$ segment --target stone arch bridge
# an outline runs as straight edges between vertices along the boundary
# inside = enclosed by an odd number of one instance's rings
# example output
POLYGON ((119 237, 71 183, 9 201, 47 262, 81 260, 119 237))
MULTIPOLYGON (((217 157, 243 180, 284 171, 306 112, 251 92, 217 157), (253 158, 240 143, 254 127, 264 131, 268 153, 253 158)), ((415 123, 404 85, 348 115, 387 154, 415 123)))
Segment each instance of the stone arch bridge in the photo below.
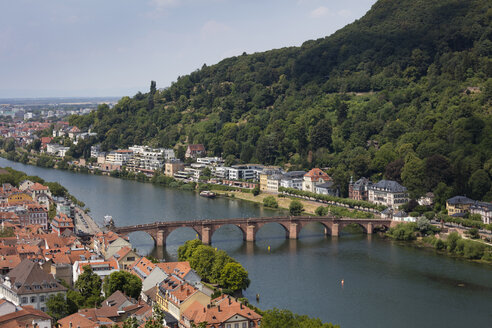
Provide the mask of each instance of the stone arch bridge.
POLYGON ((151 236, 157 246, 164 246, 170 233, 177 229, 185 227, 192 228, 197 234, 204 244, 211 244, 213 234, 216 230, 225 225, 233 225, 238 227, 242 231, 244 240, 249 241, 255 241, 257 231, 263 226, 268 223, 277 223, 285 229, 286 234, 286 238, 297 239, 302 228, 311 223, 319 223, 324 226, 325 235, 338 236, 340 231, 349 224, 356 224, 362 227, 365 233, 372 234, 375 228, 389 229, 392 224, 392 220, 379 218, 373 219, 365 219, 339 218, 331 216, 283 216, 281 217, 237 218, 235 219, 215 219, 157 222, 145 224, 118 227, 114 226, 108 227, 113 231, 121 235, 127 235, 132 232, 140 231, 145 232, 151 236))

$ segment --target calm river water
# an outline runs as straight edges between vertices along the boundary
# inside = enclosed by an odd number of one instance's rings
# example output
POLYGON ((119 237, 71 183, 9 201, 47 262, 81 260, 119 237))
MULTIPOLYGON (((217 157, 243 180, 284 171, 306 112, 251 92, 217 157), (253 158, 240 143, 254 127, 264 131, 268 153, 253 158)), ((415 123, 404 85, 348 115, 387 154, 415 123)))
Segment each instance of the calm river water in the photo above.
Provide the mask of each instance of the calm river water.
MULTIPOLYGON (((340 324, 341 328, 377 327, 492 327, 492 266, 477 264, 436 255, 433 251, 417 249, 381 239, 375 236, 345 234, 337 238, 325 237, 321 228, 315 224, 304 229, 299 240, 286 240, 282 227, 273 224, 267 225, 258 232, 256 243, 243 242, 241 232, 233 226, 224 226, 213 235, 213 246, 223 249, 243 264, 249 272, 251 284, 245 294, 252 303, 263 309, 278 307, 320 318, 324 321, 340 324), (257 293, 261 295, 259 304, 254 300, 257 293)), ((0 167, 9 166, 32 175, 37 175, 48 181, 56 181, 62 184, 75 196, 86 203, 96 221, 101 223, 105 214, 112 214, 116 225, 126 225, 163 220, 268 216, 279 214, 252 203, 226 199, 205 199, 192 192, 169 189, 147 184, 101 176, 88 175, 35 167, 12 162, 0 158, 0 167)), ((178 246, 186 240, 195 238, 195 233, 190 229, 183 228, 172 233, 168 238, 166 249, 155 249, 149 236, 144 233, 135 233, 130 236, 132 243, 143 253, 149 253, 170 260, 175 260, 178 246)))

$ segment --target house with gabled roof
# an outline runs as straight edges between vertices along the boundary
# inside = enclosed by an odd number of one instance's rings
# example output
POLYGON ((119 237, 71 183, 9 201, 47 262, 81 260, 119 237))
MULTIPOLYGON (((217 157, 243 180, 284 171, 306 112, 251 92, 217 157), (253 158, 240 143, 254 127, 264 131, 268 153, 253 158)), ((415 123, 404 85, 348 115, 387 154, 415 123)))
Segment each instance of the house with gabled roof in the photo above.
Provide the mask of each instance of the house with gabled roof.
MULTIPOLYGON (((47 314, 30 306, 18 307, 9 307, 9 312, 2 315, 0 315, 0 327, 5 328, 51 328, 53 319, 47 314)), ((0 300, 0 305, 4 300, 0 300)))
POLYGON ((191 144, 189 145, 188 146, 185 154, 185 158, 195 158, 206 155, 206 151, 204 145, 202 144, 191 144))
POLYGON ((124 270, 130 270, 131 268, 135 263, 135 262, 139 257, 138 253, 135 251, 131 249, 131 247, 127 246, 123 247, 112 256, 118 261, 119 265, 120 268, 124 270))
POLYGON ((262 317, 257 313, 234 298, 228 295, 223 295, 211 301, 210 304, 205 305, 195 302, 183 311, 180 321, 180 327, 190 328, 201 323, 205 323, 205 327, 210 328, 220 327, 229 328, 255 328, 260 327, 262 317))
POLYGON ((302 190, 314 193, 316 192, 316 186, 330 181, 332 180, 330 176, 325 172, 318 168, 314 168, 309 171, 303 176, 303 181, 302 190))
POLYGON ((25 259, 5 276, 1 279, 0 290, 0 298, 3 297, 15 304, 20 306, 29 305, 39 310, 46 311, 46 301, 49 296, 60 293, 65 294, 67 289, 55 280, 53 276, 42 269, 38 264, 26 259, 25 259))

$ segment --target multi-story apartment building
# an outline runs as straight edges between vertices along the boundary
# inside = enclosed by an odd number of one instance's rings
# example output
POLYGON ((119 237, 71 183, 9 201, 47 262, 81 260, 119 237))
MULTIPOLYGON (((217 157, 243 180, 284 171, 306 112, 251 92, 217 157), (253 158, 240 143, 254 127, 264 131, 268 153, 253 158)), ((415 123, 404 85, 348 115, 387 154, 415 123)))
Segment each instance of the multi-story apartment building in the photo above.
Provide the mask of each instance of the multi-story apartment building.
POLYGON ((49 296, 60 293, 65 294, 67 289, 57 282, 51 274, 45 272, 38 264, 26 259, 13 268, 5 277, 0 278, 0 298, 4 298, 18 306, 28 305, 42 311, 47 311, 46 302, 49 296))
POLYGON ((376 204, 383 205, 396 209, 409 201, 408 193, 407 192, 407 188, 401 185, 395 181, 387 180, 382 180, 368 187, 368 201, 376 204))
POLYGON ((306 173, 305 171, 291 171, 284 174, 283 174, 281 179, 280 182, 280 186, 286 188, 291 188, 295 189, 302 190, 302 188, 303 178, 306 173))
POLYGON ((106 156, 105 162, 108 164, 123 166, 128 164, 128 163, 133 156, 133 151, 131 150, 119 149, 121 150, 117 150, 109 152, 106 156))
POLYGON ((129 169, 136 171, 150 171, 161 170, 164 166, 166 161, 173 160, 175 159, 174 149, 157 148, 156 149, 145 146, 139 146, 135 145, 129 148, 133 153, 133 158, 129 161, 128 165, 129 169))
POLYGON ((184 163, 181 161, 176 159, 174 160, 170 160, 165 163, 165 170, 164 172, 166 176, 173 177, 178 172, 182 170, 184 170, 184 163))
POLYGON ((476 214, 480 215, 484 224, 491 224, 492 222, 492 203, 482 202, 476 202, 470 206, 470 213, 472 214, 476 214))

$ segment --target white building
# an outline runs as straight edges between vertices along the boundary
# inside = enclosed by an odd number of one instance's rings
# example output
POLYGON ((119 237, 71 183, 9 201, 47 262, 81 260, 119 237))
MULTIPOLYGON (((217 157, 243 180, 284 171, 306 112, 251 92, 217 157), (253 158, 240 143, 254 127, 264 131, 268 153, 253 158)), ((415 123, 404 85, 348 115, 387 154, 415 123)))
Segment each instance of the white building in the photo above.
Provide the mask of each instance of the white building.
POLYGON ((60 293, 65 294, 67 290, 64 286, 57 282, 55 278, 50 274, 41 269, 40 265, 29 260, 25 259, 20 263, 5 276, 0 279, 0 298, 4 298, 9 301, 18 306, 23 306, 28 305, 38 310, 46 311, 46 301, 48 297, 60 293))
POLYGON ((119 271, 119 265, 117 260, 113 258, 106 260, 102 259, 82 261, 75 261, 73 265, 73 281, 76 282, 78 278, 83 272, 83 267, 88 265, 92 268, 93 272, 99 276, 103 280, 107 276, 114 272, 119 271))
POLYGON ((145 146, 135 145, 129 148, 133 153, 134 155, 128 164, 129 169, 137 171, 142 170, 150 171, 161 170, 164 166, 166 161, 175 159, 175 154, 173 149, 158 148, 156 149, 145 146))
POLYGON ((58 144, 47 144, 46 151, 46 153, 59 157, 64 157, 69 149, 69 147, 65 147, 58 144))
POLYGON ((400 206, 408 202, 409 200, 407 189, 395 181, 387 180, 382 180, 368 187, 368 201, 380 205, 384 205, 396 209, 400 206))
POLYGON ((295 189, 302 190, 302 188, 303 178, 306 173, 305 171, 292 171, 286 173, 282 175, 282 177, 280 181, 280 186, 286 188, 291 188, 295 189))
POLYGON ((122 165, 127 165, 127 164, 133 156, 133 152, 132 150, 128 150, 120 149, 121 150, 117 150, 109 152, 106 156, 105 162, 110 164, 124 166, 122 165))
POLYGON ((484 224, 491 224, 492 220, 492 203, 482 202, 478 202, 479 201, 476 202, 470 206, 470 213, 472 214, 476 214, 480 215, 484 224))
POLYGON ((198 163, 209 165, 221 165, 225 162, 224 161, 221 157, 203 157, 201 158, 197 158, 196 161, 198 163))

